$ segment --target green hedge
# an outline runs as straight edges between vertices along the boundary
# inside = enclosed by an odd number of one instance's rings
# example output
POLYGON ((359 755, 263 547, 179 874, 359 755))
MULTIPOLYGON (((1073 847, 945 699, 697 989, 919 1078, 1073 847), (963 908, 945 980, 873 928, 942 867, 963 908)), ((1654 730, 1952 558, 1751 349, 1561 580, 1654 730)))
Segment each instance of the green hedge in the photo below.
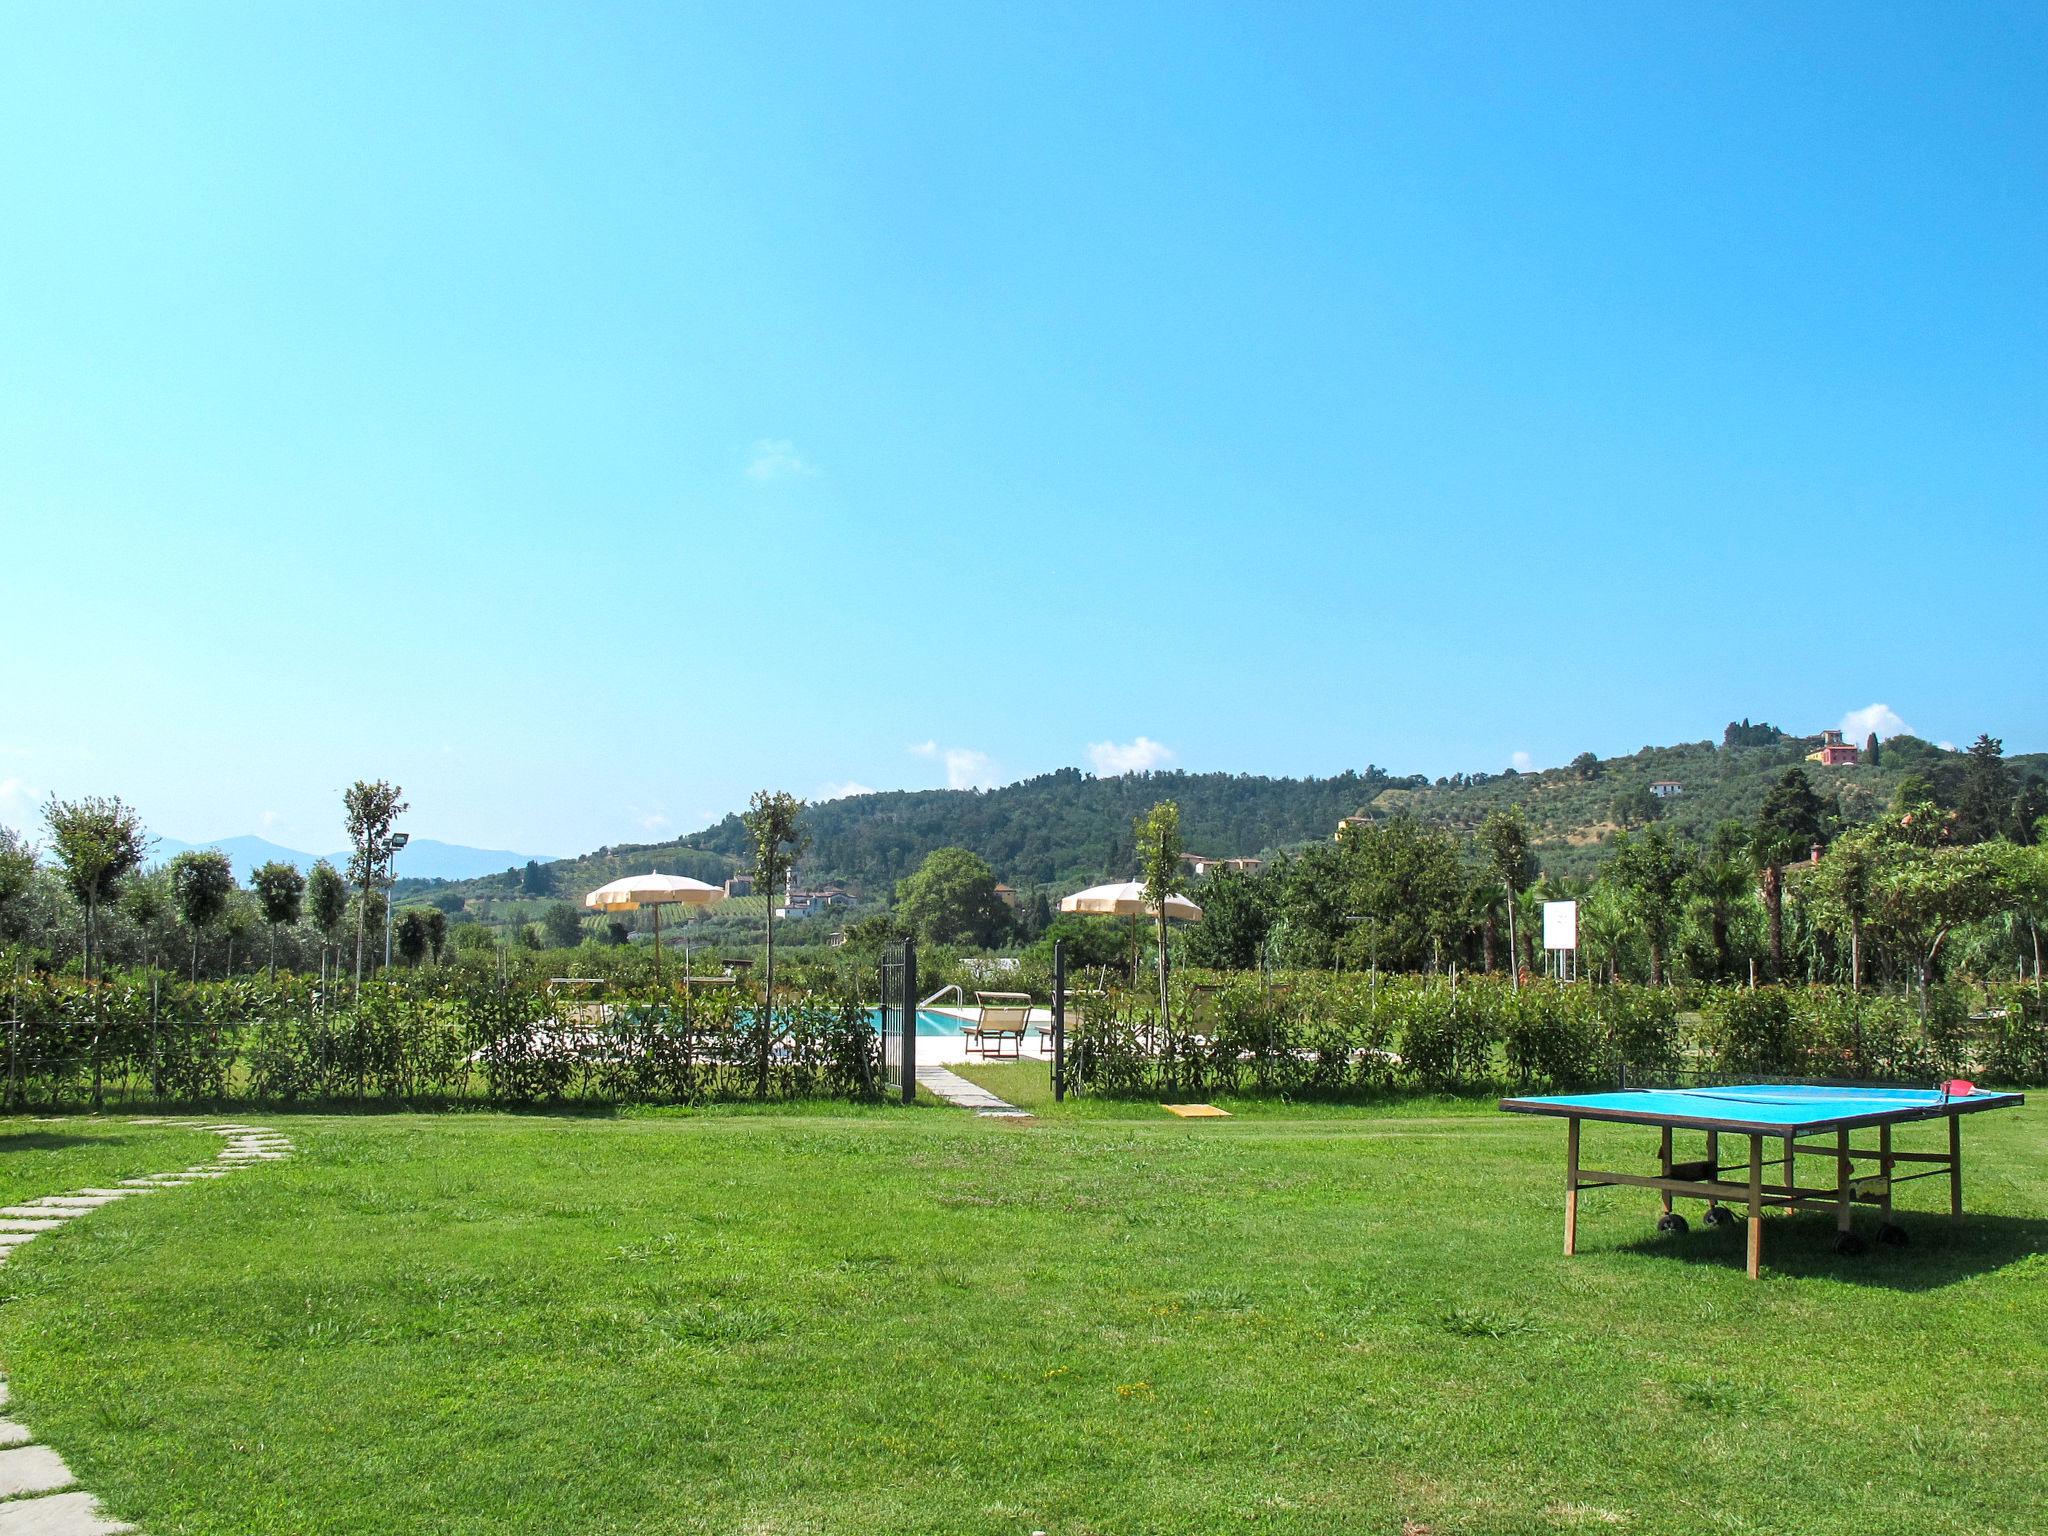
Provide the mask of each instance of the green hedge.
MULTIPOLYGON (((94 1105, 683 1103, 876 1096, 880 1050, 856 970, 779 996, 765 1019, 757 991, 613 985, 600 1000, 552 997, 540 985, 446 967, 391 974, 354 996, 300 976, 199 983, 131 976, 93 984, 26 971, 0 982, 8 1106, 94 1105)), ((1745 1075, 1927 1083, 1957 1072, 2003 1086, 2048 1083, 2048 1005, 2029 987, 1931 989, 1926 1000, 1833 987, 1679 989, 1537 982, 1515 990, 1505 980, 1310 974, 1183 974, 1163 1022, 1149 988, 1078 998, 1069 1018, 1069 1087, 1086 1094, 1175 1099, 1233 1092, 1330 1099, 1404 1090, 1534 1090, 1745 1075)))
POLYGON ((4 1092, 7 1106, 116 1103, 126 1105, 538 1103, 688 1103, 722 1099, 873 1098, 878 1088, 879 1046, 865 1003, 851 992, 779 991, 771 1014, 737 988, 687 995, 681 988, 613 990, 600 997, 551 997, 541 989, 446 969, 414 973, 326 996, 305 977, 199 983, 117 980, 85 986, 76 979, 17 975, 7 989, 4 1092))
POLYGON ((1222 1093, 1265 1093, 1302 1098, 1358 1096, 1398 1089, 1526 1091, 1751 1075, 1862 1081, 1928 1082, 1964 1071, 2007 1085, 2048 1082, 2048 1011, 2031 988, 1930 990, 1924 1023, 1918 996, 1855 994, 1844 988, 1711 988, 1690 992, 1645 986, 1530 983, 1517 990, 1504 980, 1304 975, 1268 979, 1240 975, 1213 985, 1177 983, 1163 1024, 1155 997, 1135 992, 1083 999, 1069 1021, 1071 1089, 1104 1096, 1167 1097, 1222 1093))

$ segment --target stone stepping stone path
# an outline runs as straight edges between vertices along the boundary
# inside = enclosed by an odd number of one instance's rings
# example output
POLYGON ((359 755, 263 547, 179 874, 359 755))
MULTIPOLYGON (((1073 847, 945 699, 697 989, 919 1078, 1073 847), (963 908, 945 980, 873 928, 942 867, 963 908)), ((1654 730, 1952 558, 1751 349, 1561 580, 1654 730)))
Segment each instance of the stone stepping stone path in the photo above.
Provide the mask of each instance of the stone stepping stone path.
MULTIPOLYGON (((193 1165, 181 1171, 121 1180, 118 1188, 85 1188, 0 1209, 0 1266, 24 1243, 119 1200, 227 1176, 236 1170, 290 1157, 295 1147, 287 1137, 266 1127, 148 1117, 132 1119, 131 1124, 194 1127, 223 1135, 227 1142, 212 1164, 193 1165)), ((108 1517, 91 1494, 75 1487, 75 1478, 57 1450, 35 1441, 31 1430, 11 1419, 0 1417, 0 1536, 109 1536, 136 1531, 134 1526, 108 1517)), ((0 1409, 8 1403, 9 1387, 5 1377, 0 1375, 0 1409)))
POLYGON ((973 1110, 978 1116, 996 1118, 1030 1118, 1030 1113, 1006 1101, 942 1066, 918 1066, 915 1073, 916 1083, 947 1103, 973 1110))

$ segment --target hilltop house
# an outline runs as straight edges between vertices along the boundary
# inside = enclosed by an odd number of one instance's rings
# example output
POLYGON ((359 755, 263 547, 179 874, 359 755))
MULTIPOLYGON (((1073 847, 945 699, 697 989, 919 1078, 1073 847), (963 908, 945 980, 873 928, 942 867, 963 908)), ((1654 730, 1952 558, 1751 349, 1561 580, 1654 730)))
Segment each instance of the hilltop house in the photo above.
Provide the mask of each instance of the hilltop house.
POLYGON ((1858 747, 1844 743, 1842 732, 1836 728, 1821 731, 1821 745, 1815 750, 1807 754, 1807 760, 1820 763, 1824 766, 1851 766, 1859 764, 1860 754, 1858 747))
POLYGON ((751 875, 735 874, 725 880, 723 887, 727 897, 745 897, 752 895, 754 882, 751 875))
POLYGON ((1182 861, 1197 878, 1203 878, 1215 871, 1225 870, 1245 874, 1254 874, 1263 868, 1263 860, 1252 857, 1217 858, 1184 852, 1182 861))
POLYGON ((1675 781, 1655 781, 1649 787, 1651 795, 1660 799, 1676 798, 1682 794, 1682 784, 1675 781))
POLYGON ((803 890, 792 886, 787 889, 785 905, 778 909, 777 915, 783 917, 801 917, 824 911, 830 908, 852 906, 853 900, 851 894, 835 883, 816 890, 803 890))

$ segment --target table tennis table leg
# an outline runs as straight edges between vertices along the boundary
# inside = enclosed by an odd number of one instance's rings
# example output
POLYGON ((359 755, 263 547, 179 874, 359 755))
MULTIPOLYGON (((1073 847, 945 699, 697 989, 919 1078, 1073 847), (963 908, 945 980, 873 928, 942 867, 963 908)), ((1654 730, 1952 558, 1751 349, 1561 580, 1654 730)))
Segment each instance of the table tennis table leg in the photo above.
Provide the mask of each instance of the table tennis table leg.
POLYGON ((1949 1153, 1949 1177, 1951 1217, 1952 1221, 1961 1222, 1963 1215, 1961 1142, 1960 1137, 1960 1116, 1952 1112, 1948 1117, 1949 1153))
POLYGON ((1849 1130, 1842 1129, 1837 1132, 1837 1220, 1838 1242, 1851 1234, 1851 1202, 1852 1164, 1849 1130))
MULTIPOLYGON (((1706 1132, 1706 1149, 1710 1180, 1718 1181, 1721 1174, 1718 1131, 1710 1130, 1706 1132)), ((1706 1219, 1709 1226, 1715 1225, 1720 1218, 1716 1214, 1720 1208, 1718 1200, 1710 1196, 1708 1200, 1708 1210, 1706 1219)))
POLYGON ((1567 1169, 1563 1252, 1566 1257, 1575 1255, 1579 1181, 1580 1120, 1576 1117, 1569 1117, 1567 1135, 1567 1169))
POLYGON ((1783 1179, 1788 1195, 1787 1215, 1796 1213, 1796 1204, 1792 1202, 1792 1193, 1796 1187, 1796 1132, 1785 1136, 1783 1146, 1783 1179))
POLYGON ((1763 1197, 1762 1170, 1763 1161, 1762 1134, 1752 1133, 1749 1138, 1749 1166, 1747 1256, 1747 1272, 1751 1279, 1759 1279, 1761 1266, 1763 1197))
MULTIPOLYGON (((1662 1178, 1669 1179, 1673 1176, 1673 1128, 1667 1125, 1661 1128, 1660 1149, 1660 1170, 1662 1178)), ((1660 1192, 1661 1213, 1667 1217, 1673 1213, 1673 1196, 1671 1190, 1667 1188, 1660 1192)))
POLYGON ((1880 1214, 1879 1240, 1896 1244, 1904 1241, 1904 1232, 1895 1225, 1893 1218, 1893 1199, 1891 1183, 1895 1166, 1892 1147, 1892 1127, 1887 1123, 1879 1126, 1879 1170, 1883 1187, 1879 1198, 1880 1214))

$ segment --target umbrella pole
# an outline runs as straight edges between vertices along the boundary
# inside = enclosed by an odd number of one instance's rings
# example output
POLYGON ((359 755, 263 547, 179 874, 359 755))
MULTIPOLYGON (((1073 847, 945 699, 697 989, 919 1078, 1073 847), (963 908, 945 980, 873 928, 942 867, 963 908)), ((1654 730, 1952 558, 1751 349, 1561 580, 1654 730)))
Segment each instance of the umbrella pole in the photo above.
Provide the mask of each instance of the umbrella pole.
POLYGON ((654 969, 656 986, 659 988, 661 977, 661 948, 660 903, 652 903, 654 943, 654 969))
POLYGON ((1168 969, 1167 946, 1167 922, 1164 899, 1161 900, 1158 921, 1158 974, 1160 993, 1160 1018, 1162 1030, 1168 1030, 1168 969))

